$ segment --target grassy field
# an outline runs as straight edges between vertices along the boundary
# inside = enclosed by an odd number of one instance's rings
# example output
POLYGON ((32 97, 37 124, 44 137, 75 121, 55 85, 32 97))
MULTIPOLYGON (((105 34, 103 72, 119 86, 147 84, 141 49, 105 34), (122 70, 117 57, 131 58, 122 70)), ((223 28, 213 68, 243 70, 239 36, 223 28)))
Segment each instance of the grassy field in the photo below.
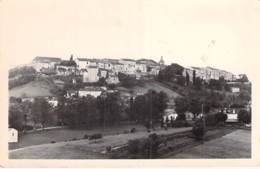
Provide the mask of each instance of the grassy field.
POLYGON ((19 137, 19 142, 17 143, 10 143, 9 145, 9 149, 15 149, 29 146, 36 145, 51 143, 53 141, 57 142, 68 141, 74 139, 81 139, 83 138, 85 134, 90 135, 96 133, 101 133, 104 135, 122 134, 126 131, 128 131, 132 128, 134 127, 136 128, 138 132, 144 131, 146 130, 144 126, 138 125, 119 125, 121 126, 107 127, 102 127, 94 129, 89 130, 79 129, 58 129, 42 131, 31 133, 24 134, 19 137))
POLYGON ((194 159, 203 158, 250 158, 251 156, 251 130, 238 130, 226 135, 222 137, 208 141, 203 144, 194 147, 186 150, 173 156, 170 157, 172 158, 181 158, 179 159, 186 158, 184 159, 190 158, 194 159))
POLYGON ((47 79, 41 79, 39 80, 35 80, 24 85, 13 88, 10 90, 9 91, 9 96, 18 97, 24 96, 29 97, 46 96, 53 96, 53 93, 52 95, 51 90, 54 90, 56 87, 54 83, 47 79))
MULTIPOLYGON (((97 141, 91 141, 84 139, 73 141, 62 142, 51 144, 52 143, 26 147, 14 150, 11 150, 9 154, 9 158, 14 159, 86 159, 109 158, 101 153, 105 150, 108 145, 114 147, 126 144, 130 139, 138 139, 146 137, 151 133, 144 131, 138 131, 135 133, 108 135, 97 141)), ((159 134, 169 134, 187 131, 191 131, 191 127, 186 128, 171 128, 166 131, 161 129, 153 132, 159 134)), ((62 137, 68 136, 67 131, 62 137)), ((55 135, 53 134, 48 137, 52 137, 55 135)), ((35 134, 34 137, 38 137, 35 134)), ((50 132, 46 133, 47 134, 50 132)))
POLYGON ((118 87, 117 89, 122 93, 129 93, 133 92, 133 94, 143 94, 147 92, 149 90, 155 90, 156 92, 160 92, 162 91, 166 93, 169 99, 169 104, 174 105, 174 100, 176 97, 180 97, 182 95, 180 95, 176 92, 170 89, 165 85, 156 81, 152 80, 150 81, 146 81, 140 86, 134 86, 133 88, 129 89, 122 87, 118 87))

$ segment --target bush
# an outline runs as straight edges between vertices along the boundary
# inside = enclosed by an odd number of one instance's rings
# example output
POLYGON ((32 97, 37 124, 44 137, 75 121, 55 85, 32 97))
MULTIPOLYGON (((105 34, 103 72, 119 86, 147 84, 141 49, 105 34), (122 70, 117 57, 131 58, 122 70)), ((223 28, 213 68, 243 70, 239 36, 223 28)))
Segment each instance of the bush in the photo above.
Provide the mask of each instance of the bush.
POLYGON ((129 140, 128 143, 128 152, 132 155, 136 155, 133 157, 149 158, 153 158, 157 157, 158 153, 158 151, 159 147, 162 142, 162 141, 158 135, 154 133, 149 135, 148 138, 144 139, 129 140))
POLYGON ((215 117, 217 122, 220 123, 224 123, 227 119, 227 114, 223 113, 224 112, 220 112, 216 114, 215 117))
POLYGON ((78 139, 74 138, 70 141, 76 141, 78 139))
POLYGON ((51 141, 52 144, 57 142, 55 142, 55 141, 51 141))
POLYGON ((130 133, 135 133, 136 131, 135 127, 134 129, 133 127, 130 131, 130 133))
POLYGON ((84 139, 88 139, 89 137, 86 133, 83 138, 84 139))
POLYGON ((216 119, 216 115, 214 114, 207 114, 205 117, 205 125, 208 126, 216 126, 218 122, 216 119))
POLYGON ((141 144, 141 140, 139 139, 135 139, 137 140, 129 140, 128 143, 128 152, 131 154, 135 154, 140 153, 142 145, 141 144))
POLYGON ((27 125, 26 125, 22 127, 24 128, 22 129, 27 130, 33 130, 33 126, 27 125))
POLYGON ((146 156, 146 158, 153 158, 157 157, 159 146, 162 142, 162 141, 157 134, 153 133, 155 134, 150 134, 147 140, 145 142, 144 149, 143 153, 144 152, 146 156))
POLYGON ((206 129, 205 131, 205 126, 202 118, 200 119, 199 119, 195 122, 193 127, 192 130, 193 133, 196 139, 201 140, 202 140, 204 135, 205 135, 206 129))
POLYGON ((102 134, 101 133, 97 133, 95 134, 91 134, 93 135, 89 136, 89 140, 93 140, 100 139, 102 138, 102 134))
POLYGON ((188 122, 185 120, 175 120, 173 123, 173 127, 178 127, 176 128, 181 127, 186 127, 190 126, 188 122))
POLYGON ((238 115, 238 119, 240 123, 241 122, 247 124, 251 123, 251 112, 249 112, 245 110, 241 110, 238 115))

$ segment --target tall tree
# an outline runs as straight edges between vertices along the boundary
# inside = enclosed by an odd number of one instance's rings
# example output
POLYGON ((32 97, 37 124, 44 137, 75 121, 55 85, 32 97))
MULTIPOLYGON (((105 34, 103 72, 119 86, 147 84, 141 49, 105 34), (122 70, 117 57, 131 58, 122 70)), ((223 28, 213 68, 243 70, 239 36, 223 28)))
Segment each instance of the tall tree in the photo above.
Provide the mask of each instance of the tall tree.
POLYGON ((197 71, 193 70, 193 85, 195 85, 196 81, 196 72, 197 71))
POLYGON ((47 122, 49 121, 50 117, 50 109, 51 107, 47 101, 43 98, 35 98, 35 99, 32 105, 32 115, 35 123, 41 123, 42 127, 44 128, 47 122))
POLYGON ((190 82, 190 77, 187 71, 186 72, 186 86, 189 86, 190 82))

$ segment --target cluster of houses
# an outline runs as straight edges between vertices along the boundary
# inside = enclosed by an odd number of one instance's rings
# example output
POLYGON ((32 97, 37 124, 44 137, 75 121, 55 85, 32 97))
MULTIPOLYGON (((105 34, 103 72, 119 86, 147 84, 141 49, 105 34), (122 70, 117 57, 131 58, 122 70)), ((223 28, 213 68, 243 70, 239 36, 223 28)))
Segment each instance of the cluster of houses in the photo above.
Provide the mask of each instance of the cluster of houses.
POLYGON ((81 58, 77 58, 73 59, 73 55, 72 54, 70 60, 62 60, 61 58, 47 57, 42 57, 38 56, 33 59, 31 66, 34 67, 37 72, 42 73, 53 73, 57 75, 63 76, 72 75, 72 74, 81 76, 84 83, 90 83, 97 82, 100 78, 104 78, 108 84, 115 84, 119 83, 118 73, 122 73, 133 76, 137 79, 144 77, 157 75, 161 69, 165 67, 164 62, 162 57, 158 63, 150 59, 142 59, 138 60, 128 59, 99 59, 81 58))
MULTIPOLYGON (((183 76, 186 76, 186 72, 190 77, 193 77, 193 73, 195 70, 196 74, 195 72, 196 77, 198 77, 206 81, 210 81, 208 80, 213 79, 217 80, 221 77, 222 77, 227 81, 233 81, 240 77, 238 77, 232 73, 227 71, 214 68, 210 67, 186 67, 183 72, 183 76)), ((192 80, 192 78, 189 79, 192 80)))

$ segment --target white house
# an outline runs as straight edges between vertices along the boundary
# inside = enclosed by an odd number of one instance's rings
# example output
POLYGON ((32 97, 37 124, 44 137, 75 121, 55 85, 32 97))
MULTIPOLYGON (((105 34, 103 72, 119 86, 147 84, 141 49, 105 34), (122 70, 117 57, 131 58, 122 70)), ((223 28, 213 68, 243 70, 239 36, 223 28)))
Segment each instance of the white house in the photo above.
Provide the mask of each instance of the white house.
POLYGON ((168 108, 169 109, 165 109, 163 119, 164 123, 168 117, 168 120, 172 120, 170 119, 176 120, 176 119, 178 115, 175 111, 176 110, 172 109, 168 108))
POLYGON ((73 97, 77 97, 78 93, 76 90, 68 90, 65 96, 67 98, 73 97))
POLYGON ((80 71, 80 69, 85 69, 90 66, 97 66, 98 65, 97 60, 93 59, 83 58, 76 58, 75 61, 77 65, 77 67, 80 71))
POLYGON ((110 84, 118 84, 120 82, 117 75, 109 75, 109 76, 106 80, 107 83, 110 84))
POLYGON ((97 66, 90 66, 87 68, 87 72, 84 72, 83 75, 83 81, 84 83, 87 82, 91 83, 96 82, 99 80, 99 75, 98 77, 99 73, 99 70, 97 66))
POLYGON ((57 65, 56 67, 56 71, 57 75, 64 76, 70 75, 76 73, 76 71, 77 71, 75 66, 71 66, 57 65))
POLYGON ((141 63, 137 63, 136 66, 136 72, 145 73, 147 72, 147 66, 146 65, 141 63))
POLYGON ((96 98, 97 97, 101 95, 104 90, 105 92, 104 88, 98 87, 86 87, 84 88, 79 90, 78 92, 78 96, 81 97, 88 97, 86 96, 90 95, 96 98))
POLYGON ((87 63, 88 59, 84 58, 76 58, 75 61, 77 65, 77 67, 79 70, 82 69, 86 69, 87 67, 87 63))
POLYGON ((107 69, 99 68, 99 74, 98 74, 100 78, 104 77, 102 78, 107 78, 108 76, 108 70, 107 69))
POLYGON ((52 57, 44 57, 38 56, 34 58, 32 62, 32 66, 34 67, 37 72, 39 72, 43 69, 54 69, 56 64, 58 64, 62 61, 61 60, 60 58, 52 57))
POLYGON ((114 64, 113 65, 113 69, 112 70, 117 73, 120 72, 124 72, 124 65, 121 63, 116 63, 114 64))
POLYGON ((8 131, 8 141, 9 143, 13 143, 18 142, 18 131, 17 130, 13 128, 9 128, 8 131))
POLYGON ((188 112, 185 112, 185 114, 186 120, 190 121, 194 119, 194 114, 190 112, 186 111, 188 112))
POLYGON ((231 87, 231 92, 234 93, 239 93, 240 92, 240 88, 238 87, 231 87))
POLYGON ((227 118, 226 122, 238 122, 238 114, 236 113, 227 113, 227 118))
POLYGON ((53 107, 57 107, 58 106, 58 102, 57 98, 53 97, 47 97, 45 98, 48 103, 53 107))

